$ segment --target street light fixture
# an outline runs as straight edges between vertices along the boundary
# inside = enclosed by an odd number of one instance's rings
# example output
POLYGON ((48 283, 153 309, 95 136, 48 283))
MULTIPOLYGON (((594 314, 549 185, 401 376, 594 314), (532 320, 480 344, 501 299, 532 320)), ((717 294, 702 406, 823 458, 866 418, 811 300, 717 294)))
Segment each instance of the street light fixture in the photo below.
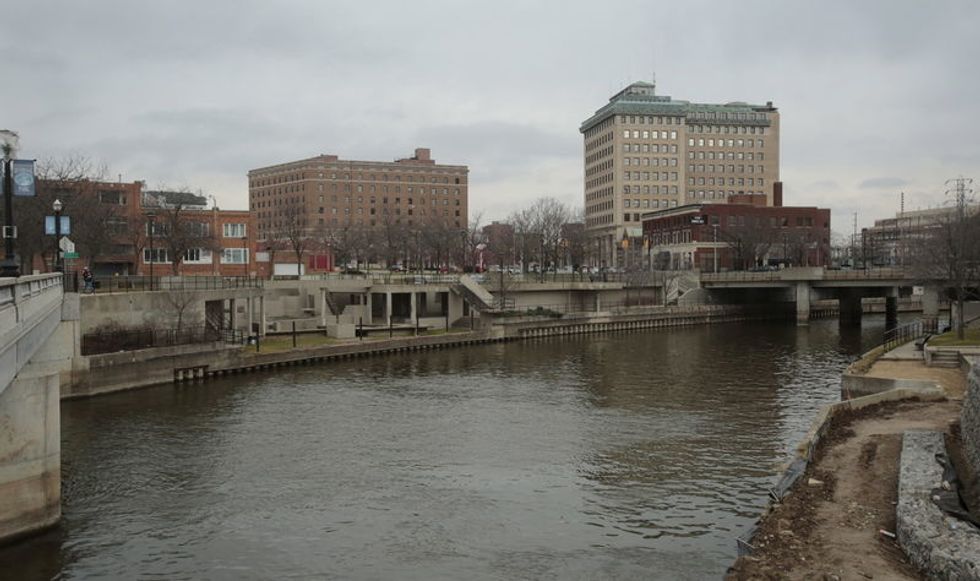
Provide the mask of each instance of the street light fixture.
POLYGON ((154 251, 154 235, 155 213, 151 211, 146 213, 147 223, 148 221, 149 247, 149 256, 150 278, 150 289, 152 292, 154 285, 154 264, 155 260, 154 251))
POLYGON ((15 248, 16 229, 13 218, 13 194, 12 161, 17 149, 19 137, 16 132, 8 130, 0 130, 0 138, 3 157, 3 180, 5 219, 3 230, 5 256, 0 266, 0 276, 7 277, 15 277, 20 276, 20 267, 15 248))
POLYGON ((60 242, 61 238, 61 213, 64 205, 57 198, 52 205, 55 216, 55 266, 54 270, 57 272, 63 272, 62 261, 61 246, 60 242))

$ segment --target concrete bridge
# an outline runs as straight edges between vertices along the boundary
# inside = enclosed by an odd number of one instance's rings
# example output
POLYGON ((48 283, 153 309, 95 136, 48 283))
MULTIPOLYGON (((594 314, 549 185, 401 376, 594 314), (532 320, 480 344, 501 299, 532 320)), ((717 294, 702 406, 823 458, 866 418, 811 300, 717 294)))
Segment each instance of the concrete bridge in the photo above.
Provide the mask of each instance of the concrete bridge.
MULTIPOLYGON (((861 299, 869 297, 885 297, 886 326, 894 326, 897 321, 897 300, 899 296, 911 294, 914 286, 923 284, 902 269, 840 270, 813 267, 809 268, 790 268, 776 271, 750 272, 702 273, 700 278, 702 289, 723 302, 759 302, 772 301, 795 302, 798 324, 808 324, 812 300, 838 299, 840 306, 840 318, 843 323, 860 321, 862 313, 861 299)), ((923 319, 938 319, 939 301, 939 287, 935 285, 923 286, 923 319)))
POLYGON ((0 542, 31 533, 56 523, 60 517, 60 385, 62 376, 70 374, 71 361, 78 342, 78 305, 77 294, 65 301, 60 273, 0 279, 0 542))

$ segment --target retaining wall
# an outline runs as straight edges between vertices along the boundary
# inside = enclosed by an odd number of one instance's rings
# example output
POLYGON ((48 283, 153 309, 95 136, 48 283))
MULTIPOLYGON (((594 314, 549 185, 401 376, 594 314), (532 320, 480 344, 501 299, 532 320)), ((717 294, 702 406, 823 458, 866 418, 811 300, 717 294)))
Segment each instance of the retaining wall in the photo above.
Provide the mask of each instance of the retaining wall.
POLYGON ((968 386, 961 413, 960 426, 964 455, 973 475, 980 475, 980 357, 970 357, 968 361, 970 368, 967 376, 968 386))
POLYGON ((896 510, 896 533, 899 543, 911 561, 931 579, 967 580, 980 578, 980 534, 969 524, 944 514, 932 499, 933 491, 941 486, 943 481, 943 468, 936 459, 936 455, 946 452, 943 433, 936 431, 906 431, 903 437, 898 489, 898 502, 896 510))

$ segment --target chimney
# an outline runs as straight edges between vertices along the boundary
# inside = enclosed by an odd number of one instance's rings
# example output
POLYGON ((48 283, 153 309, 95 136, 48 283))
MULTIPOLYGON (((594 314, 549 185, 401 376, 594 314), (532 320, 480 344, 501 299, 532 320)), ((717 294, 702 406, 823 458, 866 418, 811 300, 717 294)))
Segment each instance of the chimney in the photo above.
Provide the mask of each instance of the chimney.
POLYGON ((430 160, 431 153, 429 148, 416 148, 414 158, 420 161, 426 161, 430 160))
POLYGON ((781 181, 773 182, 773 207, 779 207, 783 206, 783 184, 781 181))

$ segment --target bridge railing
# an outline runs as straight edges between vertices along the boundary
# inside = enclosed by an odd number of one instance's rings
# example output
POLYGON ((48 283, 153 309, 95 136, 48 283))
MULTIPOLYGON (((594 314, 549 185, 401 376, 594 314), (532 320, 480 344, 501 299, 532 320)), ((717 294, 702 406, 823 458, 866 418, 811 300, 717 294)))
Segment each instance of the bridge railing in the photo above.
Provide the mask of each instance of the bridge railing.
MULTIPOLYGON (((94 282, 94 290, 87 292, 102 293, 120 293, 162 291, 190 291, 221 290, 251 288, 262 288, 264 280, 256 277, 238 276, 179 276, 175 277, 165 276, 113 276, 95 277, 94 282)), ((71 288, 77 288, 81 292, 85 292, 84 283, 76 287, 75 281, 71 281, 71 288)))
POLYGON ((811 280, 906 280, 910 278, 910 274, 907 270, 900 268, 846 269, 835 269, 816 267, 802 267, 777 270, 751 271, 731 271, 719 273, 702 272, 701 277, 702 282, 753 282, 776 281, 811 280))

